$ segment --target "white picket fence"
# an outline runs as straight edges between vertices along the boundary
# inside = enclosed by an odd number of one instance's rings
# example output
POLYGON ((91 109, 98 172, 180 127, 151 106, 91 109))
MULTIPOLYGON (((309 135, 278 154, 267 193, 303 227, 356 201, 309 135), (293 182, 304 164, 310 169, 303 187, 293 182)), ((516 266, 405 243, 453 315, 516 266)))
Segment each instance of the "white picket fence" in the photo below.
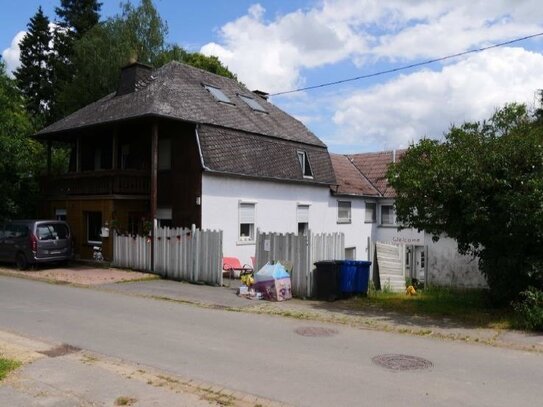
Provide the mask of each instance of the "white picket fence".
POLYGON ((147 237, 114 235, 114 247, 113 266, 128 268, 154 273, 168 279, 181 280, 193 282, 201 282, 214 285, 222 285, 222 231, 203 230, 182 228, 157 228, 155 233, 154 256, 154 269, 151 265, 151 240, 147 237))
POLYGON ((270 261, 279 261, 288 262, 292 266, 291 279, 293 295, 304 298, 312 296, 313 286, 313 271, 315 262, 323 260, 343 260, 345 254, 344 233, 316 234, 309 232, 307 236, 293 234, 263 233, 258 230, 256 242, 256 258, 257 270, 270 261))

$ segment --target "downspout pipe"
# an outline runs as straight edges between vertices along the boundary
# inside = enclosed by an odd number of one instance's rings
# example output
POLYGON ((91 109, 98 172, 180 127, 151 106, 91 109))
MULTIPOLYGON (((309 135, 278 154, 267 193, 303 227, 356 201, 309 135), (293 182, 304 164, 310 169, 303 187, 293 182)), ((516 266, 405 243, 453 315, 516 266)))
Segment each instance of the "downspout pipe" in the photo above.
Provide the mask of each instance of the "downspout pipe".
POLYGON ((200 124, 196 124, 195 129, 195 135, 198 149, 199 155, 200 160, 202 168, 206 171, 210 171, 210 170, 205 164, 202 151, 201 146, 200 140, 199 133, 200 124))

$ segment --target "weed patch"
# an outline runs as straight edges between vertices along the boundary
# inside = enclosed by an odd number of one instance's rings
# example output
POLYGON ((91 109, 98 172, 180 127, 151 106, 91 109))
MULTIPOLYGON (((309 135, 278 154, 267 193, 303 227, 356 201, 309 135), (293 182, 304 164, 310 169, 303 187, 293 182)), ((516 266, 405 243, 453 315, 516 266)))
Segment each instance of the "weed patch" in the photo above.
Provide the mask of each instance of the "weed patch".
POLYGON ((404 293, 395 293, 387 291, 370 290, 368 296, 354 299, 352 305, 358 308, 367 307, 385 311, 391 311, 413 316, 424 316, 449 320, 480 327, 509 329, 513 324, 513 314, 509 308, 496 308, 491 305, 487 290, 477 289, 460 289, 437 287, 429 287, 418 291, 416 295, 410 297, 404 293))
POLYGON ((20 362, 14 360, 2 358, 0 356, 0 381, 7 377, 8 373, 18 368, 21 364, 20 362))

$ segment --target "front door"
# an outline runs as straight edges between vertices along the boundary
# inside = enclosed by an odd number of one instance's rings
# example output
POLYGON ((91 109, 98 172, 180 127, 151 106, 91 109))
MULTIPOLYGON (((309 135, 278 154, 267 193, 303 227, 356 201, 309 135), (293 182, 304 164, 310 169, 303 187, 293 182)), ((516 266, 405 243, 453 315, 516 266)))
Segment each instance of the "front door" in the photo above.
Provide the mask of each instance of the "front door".
POLYGON ((425 246, 414 246, 415 253, 414 270, 413 277, 417 279, 420 283, 425 281, 426 258, 426 253, 425 246))

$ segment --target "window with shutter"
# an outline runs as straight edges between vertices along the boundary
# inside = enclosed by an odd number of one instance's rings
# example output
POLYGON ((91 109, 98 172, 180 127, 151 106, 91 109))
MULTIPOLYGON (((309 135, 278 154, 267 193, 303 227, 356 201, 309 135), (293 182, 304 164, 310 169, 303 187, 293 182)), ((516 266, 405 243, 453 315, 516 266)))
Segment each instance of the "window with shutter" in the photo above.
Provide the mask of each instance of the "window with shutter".
POLYGON ((255 239, 255 203, 239 203, 239 241, 246 242, 253 242, 255 239))
POLYGON ((309 226, 309 205, 305 205, 301 204, 297 206, 297 210, 296 214, 298 227, 298 234, 306 236, 308 234, 309 226))

